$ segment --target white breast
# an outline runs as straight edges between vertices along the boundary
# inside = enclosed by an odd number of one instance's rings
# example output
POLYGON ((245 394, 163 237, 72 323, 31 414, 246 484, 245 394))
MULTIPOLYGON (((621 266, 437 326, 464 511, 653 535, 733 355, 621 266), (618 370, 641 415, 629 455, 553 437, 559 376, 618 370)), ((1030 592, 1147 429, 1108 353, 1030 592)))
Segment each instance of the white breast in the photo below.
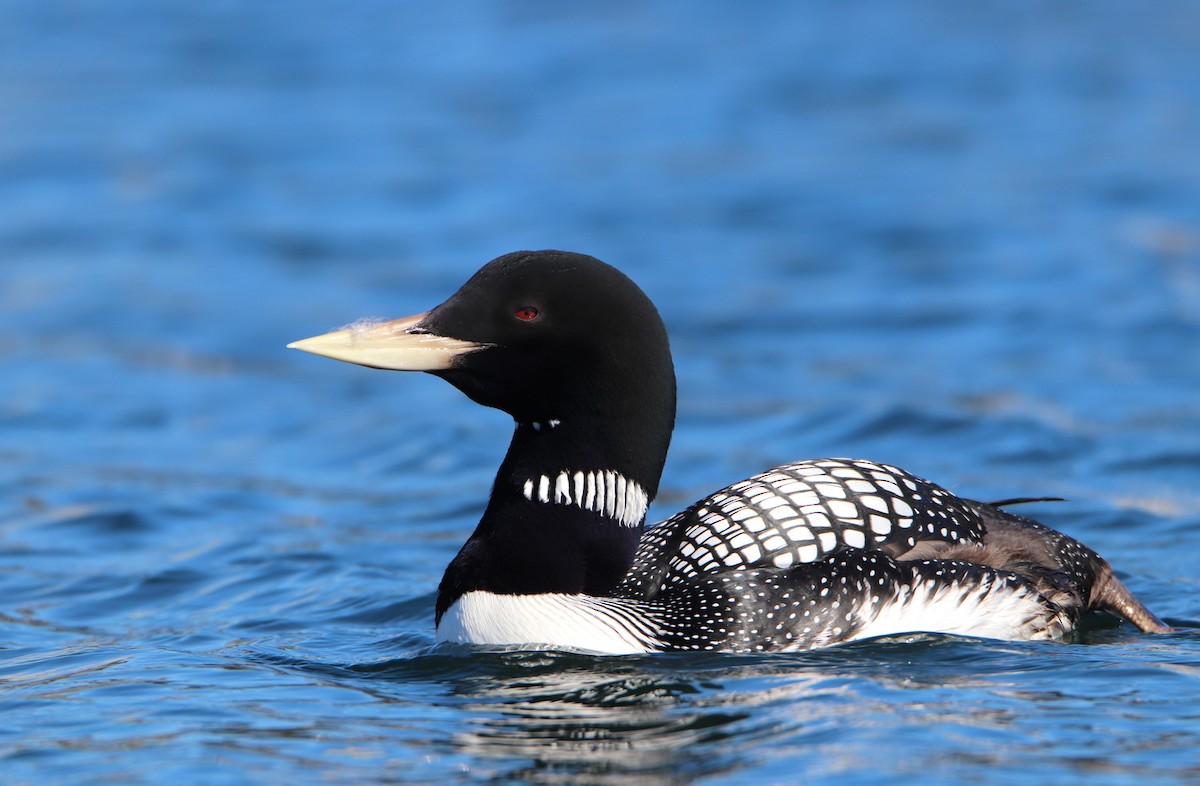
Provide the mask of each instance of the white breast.
POLYGON ((481 591, 464 593, 445 613, 437 627, 437 641, 489 645, 527 645, 538 648, 571 649, 604 654, 630 654, 656 651, 658 627, 643 604, 635 601, 573 594, 549 593, 530 595, 504 595, 481 591))

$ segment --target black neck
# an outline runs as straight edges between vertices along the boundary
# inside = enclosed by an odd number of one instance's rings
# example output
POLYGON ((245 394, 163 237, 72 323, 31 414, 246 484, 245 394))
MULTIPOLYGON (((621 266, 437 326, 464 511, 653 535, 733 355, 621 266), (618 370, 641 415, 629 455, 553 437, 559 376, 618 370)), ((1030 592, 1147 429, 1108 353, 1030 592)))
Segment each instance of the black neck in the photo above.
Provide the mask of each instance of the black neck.
POLYGON ((448 567, 438 591, 437 620, 465 591, 484 590, 500 594, 575 593, 605 595, 627 574, 644 527, 644 516, 636 503, 646 504, 657 492, 674 418, 673 395, 670 407, 633 407, 620 417, 585 414, 528 422, 518 422, 507 454, 497 474, 490 499, 478 527, 448 567), (596 498, 597 490, 606 496, 615 481, 625 493, 616 506, 596 498))

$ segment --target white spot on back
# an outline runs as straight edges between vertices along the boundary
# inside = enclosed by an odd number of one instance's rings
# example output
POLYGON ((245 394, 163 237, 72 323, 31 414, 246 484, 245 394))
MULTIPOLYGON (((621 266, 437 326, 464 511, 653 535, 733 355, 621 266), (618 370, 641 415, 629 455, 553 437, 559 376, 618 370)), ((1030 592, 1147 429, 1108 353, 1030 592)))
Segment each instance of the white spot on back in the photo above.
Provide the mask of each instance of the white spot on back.
POLYGON ((871 530, 874 532, 881 535, 887 535, 892 529, 892 522, 888 519, 882 516, 872 514, 869 518, 871 530))
POLYGON ((860 503, 866 507, 876 512, 886 514, 890 512, 885 501, 877 495, 870 494, 864 495, 859 498, 860 503))
POLYGON ((855 505, 847 501, 834 499, 828 501, 829 509, 833 516, 840 519, 858 519, 858 510, 855 505))

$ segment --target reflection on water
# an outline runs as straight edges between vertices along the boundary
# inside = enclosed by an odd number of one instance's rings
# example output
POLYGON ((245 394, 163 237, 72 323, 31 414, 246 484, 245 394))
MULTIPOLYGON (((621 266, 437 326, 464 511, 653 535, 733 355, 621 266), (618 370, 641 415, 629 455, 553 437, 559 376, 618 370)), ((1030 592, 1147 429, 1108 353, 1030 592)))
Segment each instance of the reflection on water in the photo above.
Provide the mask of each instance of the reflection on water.
MULTIPOLYGON (((452 737, 454 748, 480 762, 490 762, 503 777, 550 782, 620 781, 624 778, 656 777, 672 783, 690 782, 700 775, 736 769, 741 757, 727 745, 748 746, 768 741, 781 730, 770 716, 753 717, 754 708, 768 701, 771 689, 743 693, 734 699, 719 686, 695 674, 654 675, 618 674, 585 663, 563 672, 551 659, 526 676, 458 687, 466 695, 483 701, 468 702, 464 708, 480 714, 452 737)), ((735 675, 724 676, 731 684, 741 682, 735 675)))
MULTIPOLYGON (((922 641, 911 643, 879 644, 821 656, 749 660, 717 657, 699 665, 684 658, 613 666, 591 659, 541 655, 510 656, 502 678, 492 674, 453 684, 454 696, 468 700, 463 708, 477 715, 450 740, 456 753, 467 754, 487 776, 543 782, 630 782, 647 775, 672 783, 693 782, 696 778, 759 769, 770 772, 794 755, 803 755, 809 777, 860 772, 870 767, 872 754, 864 739, 888 744, 889 766, 900 772, 950 765, 963 756, 986 768, 1024 756, 1032 763, 1055 754, 1056 741, 1012 735, 1031 706, 1044 721, 1066 720, 1059 733, 1082 740, 1076 761, 1084 770, 1126 772, 1129 766, 1103 762, 1106 726, 1114 739, 1131 723, 1162 725, 1164 733, 1181 719, 1151 708, 1124 711, 1120 719, 1077 720, 1080 710, 1090 714, 1098 699, 1124 707, 1135 701, 1136 669, 1128 669, 1121 689, 1083 694, 1047 687, 1034 692, 1015 688, 1029 672, 1006 674, 994 667, 1013 664, 1008 653, 1035 659, 1028 671, 1048 667, 1039 659, 1055 660, 1054 646, 982 649, 970 644, 922 641), (938 739, 938 752, 930 753, 931 740, 938 739)), ((1162 739, 1149 734, 1124 742, 1125 750, 1151 752, 1164 747, 1162 739)), ((1178 739, 1164 746, 1178 750, 1178 739)))
POLYGON ((984 763, 1012 755, 1011 729, 1025 701, 1052 702, 1050 694, 1015 698, 1012 686, 1025 674, 1051 667, 1042 662, 1017 663, 1021 671, 1006 675, 1002 669, 1013 667, 1012 654, 1034 659, 1060 645, 980 645, 914 636, 911 640, 841 647, 837 651, 765 658, 733 656, 684 656, 601 658, 554 653, 467 654, 460 650, 371 666, 371 691, 380 691, 379 680, 400 692, 426 669, 445 672, 447 658, 471 675, 439 680, 448 693, 434 702, 454 705, 465 722, 446 739, 430 742, 450 755, 469 758, 473 772, 484 777, 538 782, 623 783, 651 777, 670 783, 690 783, 698 778, 761 769, 770 771, 793 755, 803 754, 811 775, 856 772, 871 762, 862 745, 863 737, 889 740, 896 757, 897 740, 912 737, 912 750, 891 762, 896 769, 918 771, 928 757, 928 735, 937 734, 944 745, 984 763), (968 707, 959 698, 965 690, 975 697, 968 707))

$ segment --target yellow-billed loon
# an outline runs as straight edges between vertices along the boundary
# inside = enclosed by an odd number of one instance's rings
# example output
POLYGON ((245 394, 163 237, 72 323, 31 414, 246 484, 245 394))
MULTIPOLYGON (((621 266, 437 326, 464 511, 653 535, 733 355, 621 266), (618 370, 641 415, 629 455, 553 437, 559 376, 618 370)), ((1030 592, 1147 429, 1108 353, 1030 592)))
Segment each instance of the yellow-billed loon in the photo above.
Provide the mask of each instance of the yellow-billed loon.
POLYGON ((864 460, 818 459, 787 464, 734 484, 650 528, 645 527, 646 508, 657 492, 675 419, 676 383, 665 326, 653 304, 627 276, 595 258, 566 251, 511 253, 489 262, 444 303, 428 312, 389 322, 367 322, 288 345, 312 353, 375 368, 429 372, 446 380, 477 402, 510 413, 517 424, 480 523, 444 573, 436 601, 437 640, 484 645, 523 645, 616 654, 671 650, 764 651, 801 650, 885 635, 938 633, 1011 640, 1062 639, 1087 611, 1108 611, 1151 633, 1171 630, 1133 596, 1099 555, 1072 538, 994 505, 963 499, 895 467, 864 460))

